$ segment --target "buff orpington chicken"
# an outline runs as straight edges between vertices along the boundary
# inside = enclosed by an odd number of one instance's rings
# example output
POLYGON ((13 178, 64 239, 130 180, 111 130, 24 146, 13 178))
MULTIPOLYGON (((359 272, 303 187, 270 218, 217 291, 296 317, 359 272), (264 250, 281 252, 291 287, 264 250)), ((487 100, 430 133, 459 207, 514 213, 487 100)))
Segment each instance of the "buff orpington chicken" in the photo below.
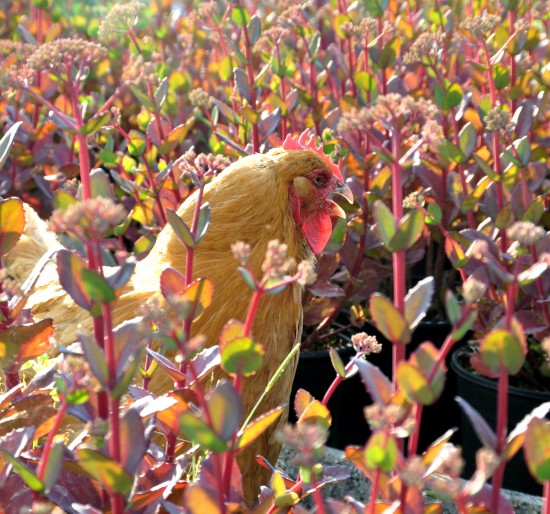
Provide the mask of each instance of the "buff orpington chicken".
MULTIPOLYGON (((243 241, 250 245, 249 263, 257 277, 262 275, 261 268, 269 241, 276 239, 288 246, 288 256, 297 261, 311 260, 325 248, 332 231, 332 216, 344 216, 342 209, 331 199, 338 193, 352 203, 353 197, 338 168, 314 141, 307 131, 296 137, 287 137, 282 146, 266 153, 247 156, 235 162, 205 187, 203 200, 211 206, 211 224, 204 238, 195 249, 194 277, 209 277, 215 285, 212 302, 205 312, 193 325, 193 334, 204 334, 209 345, 217 344, 222 327, 231 319, 244 320, 251 296, 240 275, 230 247, 234 242, 243 241)), ((243 407, 246 416, 287 354, 300 339, 302 331, 302 286, 294 282, 281 293, 263 298, 253 325, 253 337, 265 347, 264 365, 256 374, 245 379, 243 390, 243 407)), ((160 233, 152 250, 147 257, 138 263, 128 287, 114 306, 114 322, 118 324, 139 314, 140 308, 154 299, 162 304, 164 300, 159 291, 160 273, 169 266, 184 272, 186 250, 168 224, 160 233)), ((28 303, 36 319, 51 317, 54 322, 56 340, 65 346, 75 340, 77 330, 91 326, 89 314, 75 304, 60 286, 55 266, 51 263, 45 269, 28 303)), ((27 227, 24 235, 7 259, 8 270, 12 276, 23 280, 46 250, 55 249, 59 244, 34 212, 26 208, 27 227)), ((256 464, 256 455, 261 455, 274 464, 280 452, 280 445, 273 436, 279 425, 285 422, 284 415, 277 426, 270 427, 255 443, 237 456, 242 473, 245 496, 250 499, 259 492, 259 486, 266 483, 269 475, 256 464)), ((261 405, 257 415, 288 402, 297 361, 295 357, 261 405)), ((157 394, 165 393, 174 386, 169 377, 157 372, 152 378, 150 389, 157 394)), ((190 227, 198 195, 194 193, 179 208, 177 213, 190 227)))

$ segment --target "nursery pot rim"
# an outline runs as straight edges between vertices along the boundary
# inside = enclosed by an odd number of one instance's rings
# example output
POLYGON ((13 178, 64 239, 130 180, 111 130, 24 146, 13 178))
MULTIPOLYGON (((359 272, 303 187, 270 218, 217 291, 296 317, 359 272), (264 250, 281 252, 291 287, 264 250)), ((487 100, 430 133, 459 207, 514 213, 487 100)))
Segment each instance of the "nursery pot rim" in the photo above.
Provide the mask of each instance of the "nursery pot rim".
MULTIPOLYGON (((338 353, 345 355, 349 353, 351 356, 355 351, 352 344, 351 339, 348 335, 340 333, 334 335, 334 338, 340 338, 345 341, 345 345, 335 348, 338 353)), ((332 347, 322 350, 317 350, 313 351, 300 349, 299 356, 300 359, 316 359, 326 357, 332 347)))
MULTIPOLYGON (((496 392, 498 389, 498 383, 494 380, 472 373, 464 368, 459 361, 458 356, 466 347, 465 345, 460 345, 452 352, 451 359, 451 366, 457 375, 476 384, 492 390, 496 392)), ((519 397, 535 399, 543 401, 550 401, 550 391, 539 391, 531 389, 525 389, 517 387, 518 386, 508 385, 509 392, 519 397)))

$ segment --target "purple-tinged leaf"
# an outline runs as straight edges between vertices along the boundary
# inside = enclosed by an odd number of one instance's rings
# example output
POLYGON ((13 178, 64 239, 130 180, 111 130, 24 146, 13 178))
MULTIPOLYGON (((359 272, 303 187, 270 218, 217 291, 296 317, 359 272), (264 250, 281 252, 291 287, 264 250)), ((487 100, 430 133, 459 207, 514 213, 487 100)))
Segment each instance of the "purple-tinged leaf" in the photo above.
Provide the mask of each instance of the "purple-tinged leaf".
POLYGON ((0 332, 0 368, 6 370, 14 364, 20 365, 28 360, 36 358, 46 353, 51 346, 50 339, 54 332, 51 318, 46 318, 38 322, 21 325, 14 325, 0 332))
POLYGON ((254 45, 259 38, 261 34, 261 22, 259 16, 255 14, 250 19, 248 26, 250 45, 254 45))
POLYGON ((218 345, 213 347, 205 348, 194 357, 191 362, 196 376, 187 375, 186 387, 191 387, 196 381, 201 379, 212 371, 215 367, 220 365, 221 361, 220 354, 218 345))
POLYGON ((391 381, 384 375, 380 369, 364 359, 356 358, 352 358, 359 371, 361 379, 367 390, 374 401, 381 407, 385 407, 390 403, 393 393, 393 387, 391 381))
POLYGON ((336 298, 345 296, 345 292, 342 287, 336 284, 332 283, 328 281, 317 281, 310 289, 311 294, 321 298, 336 298))
POLYGON ((111 275, 107 279, 107 281, 111 288, 112 288, 116 291, 122 289, 128 282, 132 276, 137 262, 133 259, 129 259, 111 275))
POLYGON ((234 68, 233 73, 234 71, 234 77, 236 86, 239 92, 245 100, 250 103, 251 97, 251 91, 247 75, 241 68, 234 68))
POLYGON ((494 432, 482 416, 465 400, 459 397, 455 397, 455 399, 468 418, 473 429, 475 431, 483 445, 495 452, 497 451, 497 440, 496 435, 494 432))
POLYGON ((82 278, 82 272, 86 269, 86 265, 84 261, 74 253, 64 249, 58 251, 56 260, 57 264, 57 270, 60 282, 62 287, 71 297, 76 304, 88 311, 92 310, 92 302, 85 290, 82 278))
POLYGON ((1 170, 8 156, 16 134, 19 128, 22 124, 22 122, 18 121, 11 126, 5 133, 0 141, 0 170, 1 170))
POLYGON ((236 432, 240 426, 242 419, 243 410, 241 398, 229 380, 222 380, 217 384, 213 390, 208 393, 206 400, 211 417, 212 427, 218 436, 224 441, 228 441, 236 432))
POLYGON ((185 375, 179 371, 179 369, 168 359, 162 355, 147 347, 147 353, 155 360, 174 382, 180 382, 185 380, 185 375))
POLYGON ((388 298, 379 293, 376 293, 371 296, 369 303, 369 309, 373 320, 378 330, 391 342, 405 344, 409 343, 411 339, 411 334, 406 321, 401 313, 388 298))
POLYGON ((317 479, 315 483, 315 487, 310 488, 304 491, 304 494, 312 494, 316 490, 326 486, 332 484, 346 480, 351 476, 352 469, 348 467, 340 465, 325 466, 321 477, 317 479))
MULTIPOLYGON (((144 418, 167 409, 177 404, 178 403, 175 398, 167 396, 163 396, 156 398, 151 395, 140 397, 132 404, 131 409, 135 410, 139 413, 140 417, 144 418)), ((131 392, 132 398, 136 398, 136 389, 138 388, 133 387, 131 392)))
POLYGON ((106 361, 104 354, 97 344, 95 339, 86 334, 79 334, 79 339, 87 361, 93 374, 104 388, 108 389, 109 380, 106 361))
POLYGON ((258 125, 260 133, 261 133, 264 140, 276 130, 280 123, 281 117, 282 112, 280 107, 278 107, 271 112, 266 114, 266 111, 262 112, 262 116, 258 125))
MULTIPOLYGON (((30 427, 21 428, 14 430, 4 436, 0 437, 0 445, 2 449, 8 452, 15 457, 18 457, 22 451, 31 445, 34 431, 34 426, 28 426, 30 427)), ((0 460, 0 488, 3 484, 11 470, 11 465, 4 461, 0 460)))
POLYGON ((166 299, 173 296, 178 296, 182 294, 185 288, 185 278, 183 274, 173 268, 167 268, 162 271, 160 279, 160 288, 161 292, 166 299))
POLYGON ((171 209, 166 209, 167 220, 173 230, 175 234, 183 245, 187 248, 193 248, 197 245, 192 235, 191 231, 184 221, 178 216, 176 212, 171 209))
POLYGON ((523 286, 528 285, 536 281, 540 277, 548 270, 548 266, 546 262, 539 261, 534 264, 519 274, 517 278, 519 285, 523 286))
POLYGON ((138 471, 147 450, 143 424, 140 415, 133 409, 129 409, 120 420, 120 440, 121 462, 125 471, 134 476, 138 471))
POLYGON ((527 100, 517 108, 512 117, 511 123, 515 125, 516 136, 519 138, 526 136, 532 128, 534 120, 539 110, 532 100, 527 100))
POLYGON ((415 208, 407 213, 401 220, 395 234, 390 243, 388 250, 392 252, 400 250, 406 250, 411 248, 421 235, 425 222, 425 217, 423 212, 421 209, 415 208))
POLYGON ((73 509, 76 514, 104 514, 104 510, 97 509, 87 504, 85 505, 77 503, 72 503, 71 505, 71 509, 73 509))
POLYGON ((88 269, 83 269, 80 275, 84 292, 89 299, 94 303, 112 303, 117 299, 114 291, 110 286, 106 279, 95 272, 88 269))
POLYGON ((136 97, 139 101, 145 108, 151 112, 155 112, 156 108, 155 104, 150 98, 147 93, 143 92, 138 86, 131 85, 130 88, 136 97))
POLYGON ((5 255, 13 248, 20 238, 24 230, 25 222, 25 216, 22 202, 17 198, 9 198, 4 200, 0 200, 0 255, 5 255))
POLYGON ((434 279, 430 276, 418 282, 414 287, 410 289, 405 297, 405 318, 411 331, 415 329, 419 322, 424 318, 432 300, 434 289, 434 279))
POLYGON ((489 277, 485 267, 477 267, 473 273, 467 278, 462 287, 462 292, 465 302, 469 304, 476 303, 485 295, 489 285, 489 277))
MULTIPOLYGON (((493 497, 492 486, 488 484, 485 484, 480 492, 470 497, 470 501, 474 502, 476 504, 492 505, 493 497)), ((515 511, 510 501, 504 494, 501 490, 500 492, 499 507, 499 514, 515 514, 515 511)))
POLYGON ((157 110, 160 110, 166 99, 168 91, 169 84, 168 77, 164 77, 161 81, 154 94, 154 98, 157 110))
POLYGON ((237 268, 239 272, 245 281, 248 286, 252 291, 256 291, 257 287, 256 281, 254 277, 250 271, 244 267, 241 266, 237 268))

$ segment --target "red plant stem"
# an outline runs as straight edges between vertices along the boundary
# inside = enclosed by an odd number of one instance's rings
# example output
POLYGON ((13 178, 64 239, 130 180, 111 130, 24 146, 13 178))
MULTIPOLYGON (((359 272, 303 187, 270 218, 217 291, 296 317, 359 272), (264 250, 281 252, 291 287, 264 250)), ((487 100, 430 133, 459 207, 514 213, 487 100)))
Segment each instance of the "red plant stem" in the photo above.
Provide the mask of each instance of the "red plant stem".
MULTIPOLYGON (((400 136, 397 132, 397 127, 394 127, 392 134, 392 154, 393 158, 392 169, 392 207, 393 215, 399 227, 403 215, 403 199, 402 176, 402 169, 399 163, 401 148, 400 136)), ((406 275, 405 256, 405 250, 399 250, 392 253, 393 269, 393 279, 394 305, 404 316, 405 308, 404 300, 406 292, 406 285, 405 281, 406 275)), ((393 377, 395 377, 398 364, 405 359, 405 346, 397 341, 393 341, 393 377)), ((397 385, 394 379, 394 387, 397 385)))
POLYGON ((153 90, 151 82, 147 82, 147 92, 150 99, 156 107, 155 112, 153 113, 159 137, 162 141, 164 138, 164 134, 161 122, 161 119, 158 111, 158 107, 156 104, 155 96, 153 90))
POLYGON ((48 434, 41 457, 36 474, 40 481, 44 481, 44 475, 55 436, 58 432, 64 415, 68 407, 68 403, 63 399, 58 409, 54 419, 53 424, 48 434))
POLYGON ((543 514, 550 514, 550 481, 546 481, 544 484, 543 489, 543 514))
MULTIPOLYGON (((514 55, 510 55, 510 84, 516 84, 516 64, 514 55)), ((516 14, 514 10, 508 10, 508 16, 509 30, 510 34, 514 34, 515 30, 514 25, 515 27, 515 16, 516 14)), ((511 103, 511 111, 512 115, 515 111, 517 106, 517 100, 512 98, 511 103)))
POLYGON ((325 504, 324 501, 321 489, 316 487, 316 478, 312 473, 312 485, 315 489, 313 494, 315 506, 316 508, 315 512, 319 514, 326 514, 325 504))
POLYGON ((374 477, 372 481, 372 484, 370 493, 369 510, 368 514, 376 514, 376 500, 378 495, 378 491, 380 486, 380 470, 381 469, 377 468, 374 473, 374 477))
MULTIPOLYGON (((116 385, 117 375, 116 371, 117 365, 115 351, 115 346, 112 323, 112 310, 111 305, 104 303, 102 309, 104 324, 105 342, 104 346, 106 363, 107 367, 109 384, 111 388, 116 385)), ((120 407, 120 402, 119 398, 114 398, 110 397, 109 422, 110 433, 109 444, 109 452, 111 459, 121 465, 120 438, 120 419, 119 415, 120 407)), ((119 493, 114 493, 110 495, 113 514, 122 514, 124 511, 124 497, 119 493)))
MULTIPOLYGON (((246 59, 247 59, 246 67, 247 71, 248 83, 250 90, 250 105, 253 111, 256 111, 257 105, 256 90, 254 86, 254 76, 252 54, 250 40, 247 27, 243 25, 242 29, 244 38, 246 59)), ((254 153, 258 153, 260 148, 259 135, 259 131, 257 123, 253 122, 252 125, 252 144, 254 153)))
POLYGON ((262 285, 260 284, 253 294, 247 313, 245 321, 244 330, 244 334, 246 337, 250 337, 254 320, 262 298, 265 292, 262 285))

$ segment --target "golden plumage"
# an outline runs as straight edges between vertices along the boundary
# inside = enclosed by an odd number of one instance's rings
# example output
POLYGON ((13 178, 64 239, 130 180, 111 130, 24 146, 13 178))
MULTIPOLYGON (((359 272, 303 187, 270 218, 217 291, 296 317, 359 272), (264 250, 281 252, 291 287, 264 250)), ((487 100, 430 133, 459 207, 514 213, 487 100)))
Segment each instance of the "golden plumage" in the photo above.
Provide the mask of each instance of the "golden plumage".
MULTIPOLYGON (((324 157, 310 148, 302 150, 274 149, 267 153, 250 156, 237 161, 205 188, 203 202, 209 202, 211 209, 211 227, 195 250, 194 277, 209 277, 214 285, 213 302, 193 326, 193 334, 205 334, 208 346, 217 344, 221 329, 231 319, 244 320, 252 293, 245 284, 237 269, 238 265, 230 249, 231 243, 243 240, 251 245, 250 263, 257 276, 261 276, 261 268, 268 242, 274 238, 288 245, 288 255, 298 261, 314 258, 297 219, 309 220, 331 203, 324 189, 320 193, 307 177, 313 172, 321 170, 330 178, 333 172, 324 157), (291 202, 292 191, 299 202, 291 202)), ((302 326, 301 285, 293 284, 279 294, 263 298, 253 325, 253 337, 265 347, 264 365, 259 372, 244 380, 243 397, 245 417, 264 389, 268 381, 295 343, 300 341, 302 326)), ((159 235, 154 247, 147 257, 137 264, 133 277, 113 308, 114 323, 118 324, 137 315, 143 305, 155 299, 168 310, 159 291, 159 276, 166 267, 172 267, 184 273, 186 249, 177 238, 170 226, 166 226, 159 235)), ((75 340, 77 330, 90 329, 91 323, 88 313, 74 304, 59 284, 55 267, 51 262, 45 269, 34 293, 28 303, 37 319, 51 317, 54 321, 56 339, 64 345, 75 340)), ((27 208, 27 226, 25 234, 7 259, 8 271, 15 277, 23 280, 45 250, 58 245, 33 211, 27 208)), ((237 457, 243 476, 246 497, 251 500, 269 475, 255 463, 255 454, 261 454, 274 463, 280 451, 280 444, 274 440, 273 435, 278 426, 274 426, 237 457)), ((261 406, 258 414, 288 402, 297 360, 295 358, 261 406)), ((166 393, 174 384, 160 370, 153 376, 150 389, 157 394, 166 393)), ((178 209, 177 213, 190 227, 195 207, 197 195, 192 195, 178 209)), ((339 179, 329 191, 345 187, 339 179)), ((287 419, 282 416, 279 425, 287 419)))

